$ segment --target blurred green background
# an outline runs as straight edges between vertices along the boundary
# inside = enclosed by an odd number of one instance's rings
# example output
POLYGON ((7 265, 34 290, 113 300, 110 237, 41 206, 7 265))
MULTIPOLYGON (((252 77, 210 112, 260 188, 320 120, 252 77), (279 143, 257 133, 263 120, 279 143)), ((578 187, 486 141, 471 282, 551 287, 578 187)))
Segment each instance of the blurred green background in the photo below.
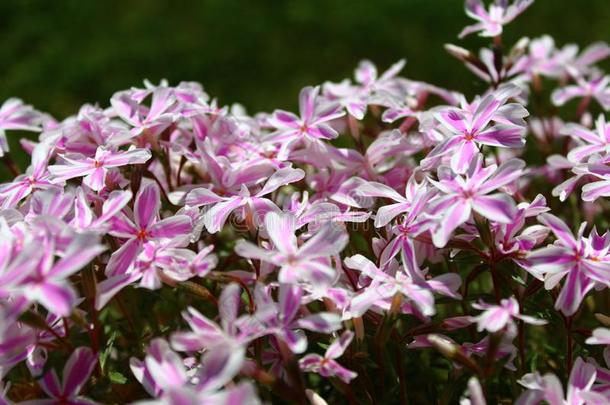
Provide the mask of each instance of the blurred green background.
MULTIPOLYGON (((350 77, 359 60, 369 58, 382 69, 401 58, 409 60, 403 75, 472 94, 481 87, 472 74, 444 52, 441 45, 450 41, 476 50, 488 41, 475 35, 459 42, 457 35, 461 28, 473 22, 464 15, 462 0, 331 0, 250 1, 206 0, 193 1, 129 0, 86 1, 78 0, 1 0, 0 6, 0 101, 14 95, 61 119, 72 114, 85 102, 107 106, 109 97, 117 90, 140 85, 145 77, 154 82, 166 77, 173 85, 182 80, 200 81, 213 97, 218 97, 222 105, 240 101, 252 112, 277 108, 295 108, 299 89, 306 85, 350 77)), ((534 37, 546 33, 553 35, 559 44, 574 42, 584 45, 597 40, 610 40, 610 0, 537 0, 529 10, 507 28, 506 36, 508 44, 522 36, 534 37)))

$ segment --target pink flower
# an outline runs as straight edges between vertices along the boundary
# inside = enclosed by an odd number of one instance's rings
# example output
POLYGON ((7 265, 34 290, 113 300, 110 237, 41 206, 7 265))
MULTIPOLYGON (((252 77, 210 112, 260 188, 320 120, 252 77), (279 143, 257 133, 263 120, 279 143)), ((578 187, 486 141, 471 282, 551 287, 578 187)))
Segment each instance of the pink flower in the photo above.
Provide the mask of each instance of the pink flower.
POLYGON ((208 232, 215 233, 221 230, 230 214, 235 210, 243 207, 245 211, 243 217, 252 219, 256 227, 260 226, 265 215, 272 211, 280 211, 277 207, 271 200, 263 197, 272 193, 282 186, 298 181, 304 178, 305 174, 303 170, 286 167, 278 170, 268 178, 264 186, 256 193, 253 196, 248 189, 243 184, 239 194, 231 197, 223 197, 206 188, 198 188, 194 189, 187 194, 185 202, 188 207, 195 207, 213 205, 204 215, 204 223, 208 232))
POLYGON ((403 252, 407 261, 406 265, 411 272, 416 272, 418 268, 416 253, 416 237, 430 230, 435 223, 434 219, 424 213, 436 192, 432 190, 425 184, 419 184, 412 178, 407 184, 405 198, 389 187, 379 183, 370 182, 359 187, 358 191, 364 196, 383 197, 397 202, 379 208, 375 217, 375 227, 385 226, 397 216, 405 213, 405 217, 400 219, 397 225, 392 228, 392 233, 396 236, 387 244, 380 258, 382 266, 386 264, 400 252, 403 252))
POLYGON ((538 221, 548 227, 557 238, 556 243, 534 251, 526 258, 530 265, 525 268, 537 278, 544 280, 546 289, 551 291, 564 277, 566 280, 556 301, 555 308, 569 316, 576 312, 587 293, 594 287, 596 282, 608 285, 610 281, 607 274, 610 270, 610 256, 608 252, 610 245, 610 239, 605 236, 599 236, 595 231, 588 237, 583 236, 586 223, 581 224, 577 237, 575 237, 565 223, 557 217, 549 213, 539 215, 538 221))
POLYGON ((191 331, 179 332, 173 334, 171 339, 173 348, 180 351, 198 351, 204 349, 214 349, 223 346, 229 346, 240 359, 244 360, 246 344, 262 335, 264 331, 256 324, 251 322, 247 315, 239 316, 241 287, 235 283, 231 283, 224 288, 219 299, 219 310, 220 324, 215 323, 194 308, 190 307, 183 313, 183 317, 190 326, 191 331))
POLYGON ((269 289, 265 289, 259 284, 256 290, 256 298, 257 310, 252 319, 260 328, 260 333, 265 335, 270 334, 283 342, 294 353, 303 353, 307 348, 308 342, 305 334, 302 329, 328 334, 341 328, 341 319, 339 315, 327 312, 320 312, 305 316, 299 315, 303 299, 303 289, 298 286, 286 284, 279 284, 279 299, 277 303, 271 298, 269 289))
POLYGON ((367 60, 363 60, 359 64, 355 71, 355 78, 356 84, 354 85, 347 79, 340 83, 336 83, 326 82, 323 88, 325 96, 332 100, 337 100, 341 105, 345 107, 348 113, 358 120, 362 120, 367 110, 368 104, 379 103, 384 100, 388 99, 400 92, 401 87, 396 77, 399 72, 405 66, 405 60, 401 60, 391 66, 389 69, 379 76, 377 69, 373 63, 367 60))
POLYGON ((605 345, 610 345, 610 329, 606 328, 597 328, 593 330, 591 337, 587 338, 586 343, 589 344, 596 345, 600 344, 605 345))
POLYGON ((324 101, 319 96, 319 87, 307 87, 302 89, 299 98, 299 103, 300 117, 290 112, 278 110, 269 118, 269 123, 278 130, 267 137, 269 141, 281 143, 280 156, 286 156, 302 139, 317 140, 325 140, 337 138, 338 133, 327 123, 344 115, 344 111, 339 103, 324 101))
POLYGON ((98 147, 94 157, 69 157, 66 155, 62 155, 62 159, 67 164, 58 164, 48 167, 54 183, 62 182, 77 177, 83 177, 83 183, 95 191, 100 191, 104 186, 108 169, 124 166, 131 164, 140 164, 144 163, 150 159, 151 155, 150 151, 146 149, 133 149, 126 151, 113 151, 101 146, 98 147))
POLYGON ((438 181, 430 179, 428 180, 443 193, 436 201, 431 211, 432 214, 438 214, 437 225, 432 235, 435 246, 444 247, 455 229, 469 220, 473 210, 489 220, 501 223, 509 223, 513 221, 517 212, 515 204, 511 197, 503 193, 496 193, 489 195, 489 193, 516 180, 521 174, 525 163, 517 159, 509 160, 498 167, 494 165, 482 168, 482 159, 479 155, 472 163, 465 177, 456 174, 446 167, 438 168, 438 181))
POLYGON ((145 242, 181 238, 187 244, 193 227, 191 218, 186 215, 176 215, 160 220, 158 218, 161 203, 160 192, 156 183, 148 182, 142 185, 136 196, 134 205, 133 220, 123 213, 118 214, 111 219, 112 224, 109 234, 118 238, 126 239, 122 246, 112 254, 106 268, 106 274, 110 276, 125 273, 141 251, 145 242))
POLYGON ((607 156, 610 151, 610 124, 607 124, 604 116, 600 114, 596 123, 595 132, 587 128, 577 124, 568 124, 563 128, 562 133, 570 136, 576 141, 578 146, 570 150, 567 156, 569 160, 575 163, 579 163, 584 161, 588 161, 591 156, 597 154, 601 156, 607 156))
POLYGON ((520 314, 519 311, 519 304, 514 297, 501 300, 499 305, 488 304, 481 301, 472 305, 476 309, 485 311, 473 319, 477 322, 477 328, 479 331, 486 330, 492 333, 496 332, 504 328, 508 325, 514 325, 513 318, 521 320, 528 324, 537 325, 543 325, 547 323, 546 321, 520 314))
POLYGON ((457 173, 465 173, 471 161, 475 159, 479 151, 479 145, 484 145, 511 148, 520 148, 524 145, 525 123, 523 119, 529 114, 522 105, 515 103, 506 103, 509 98, 518 94, 519 90, 516 86, 507 86, 469 104, 462 103, 462 108, 452 107, 444 108, 434 114, 435 119, 441 124, 440 131, 444 139, 421 162, 422 166, 428 167, 444 156, 451 156, 451 168, 457 173))
POLYGON ((314 372, 319 374, 323 377, 327 377, 336 376, 347 384, 357 377, 357 373, 347 369, 339 364, 336 359, 342 356, 354 337, 354 333, 347 329, 341 336, 330 345, 323 356, 316 354, 308 354, 298 361, 301 370, 308 372, 314 372))
POLYGON ((55 370, 51 370, 41 378, 37 382, 47 395, 55 401, 41 400, 35 402, 37 403, 59 403, 69 405, 74 405, 93 404, 94 402, 78 395, 84 386, 97 363, 97 355, 92 352, 90 348, 86 347, 78 347, 69 358, 64 367, 62 376, 63 382, 61 383, 55 370))
POLYGON ((379 307, 385 310, 390 310, 392 299, 399 293, 403 298, 403 312, 416 314, 426 318, 436 313, 434 293, 440 294, 454 298, 459 298, 457 291, 461 283, 460 275, 448 273, 435 277, 427 277, 426 272, 420 270, 409 272, 405 263, 405 271, 398 270, 396 261, 391 262, 382 270, 364 256, 359 254, 344 259, 345 267, 360 271, 362 275, 371 281, 364 285, 352 299, 345 313, 344 318, 356 317, 361 316, 373 306, 379 307))
POLYGON ((513 20, 527 8, 532 4, 534 0, 516 0, 509 6, 509 0, 496 0, 490 5, 488 10, 485 9, 482 0, 466 0, 465 7, 466 14, 470 17, 478 21, 476 24, 464 28, 459 35, 460 39, 475 32, 481 31, 480 35, 486 37, 494 37, 502 34, 503 26, 509 23, 513 20))
POLYGON ((37 132, 41 130, 42 118, 42 114, 35 110, 31 106, 23 104, 21 100, 14 98, 10 98, 4 102, 0 108, 0 157, 4 156, 5 153, 9 151, 9 146, 6 137, 5 130, 11 130, 32 131, 37 132))
POLYGON ((194 403, 208 405, 224 405, 243 404, 254 405, 260 403, 252 386, 246 382, 223 389, 237 374, 242 366, 238 355, 227 346, 223 347, 218 347, 213 351, 206 353, 199 364, 194 368, 188 369, 185 361, 178 354, 171 350, 166 341, 160 338, 155 338, 151 343, 147 351, 147 355, 144 361, 132 357, 130 361, 130 367, 134 375, 144 388, 151 396, 161 399, 162 403, 179 404, 189 404, 194 403))
POLYGON ((133 135, 138 135, 143 134, 150 137, 148 140, 152 140, 168 127, 170 124, 176 120, 179 106, 173 89, 168 87, 166 83, 157 86, 147 83, 147 89, 135 89, 119 92, 113 95, 110 101, 114 112, 123 120, 133 127, 131 131, 133 135), (143 105, 143 101, 151 94, 151 99, 150 106, 143 105))
POLYGON ((596 369, 594 365, 584 362, 581 358, 577 358, 572 368, 567 385, 567 396, 564 391, 560 381, 556 376, 550 373, 541 376, 538 372, 527 374, 518 382, 527 389, 518 399, 516 403, 518 405, 538 404, 544 401, 552 405, 571 404, 569 405, 595 404, 607 403, 607 399, 599 394, 593 392, 592 387, 596 379, 596 369))
POLYGON ((341 227, 332 223, 327 223, 322 227, 304 243, 299 246, 296 234, 296 221, 293 215, 270 212, 265 217, 265 229, 273 246, 273 250, 267 250, 246 241, 239 241, 234 249, 240 256, 263 261, 279 266, 278 281, 282 283, 294 283, 303 282, 315 284, 323 283, 327 284, 332 282, 335 277, 335 270, 331 265, 329 257, 339 254, 348 243, 348 236, 341 227))
POLYGON ((561 106, 574 98, 592 98, 596 100, 605 111, 610 110, 610 76, 594 76, 589 78, 581 77, 576 78, 576 85, 570 85, 557 89, 552 93, 551 98, 554 105, 561 106))
POLYGON ((13 182, 0 185, 0 208, 13 208, 22 200, 37 190, 41 190, 59 187, 50 182, 47 167, 51 152, 51 146, 47 143, 41 141, 34 149, 32 155, 31 164, 24 175, 20 175, 15 178, 13 182))
MULTIPOLYGON (((68 280, 68 277, 79 271, 106 248, 98 243, 97 238, 90 235, 75 235, 65 248, 59 249, 55 246, 55 242, 51 240, 30 241, 36 249, 33 253, 28 247, 14 260, 13 265, 26 258, 20 255, 27 254, 28 267, 21 261, 19 281, 12 294, 21 295, 31 302, 37 302, 43 305, 49 312, 62 316, 68 316, 72 311, 77 299, 77 293, 68 280), (55 260, 56 254, 60 258, 55 260)), ((14 280, 10 268, 4 275, 8 278, 7 282, 14 280)))

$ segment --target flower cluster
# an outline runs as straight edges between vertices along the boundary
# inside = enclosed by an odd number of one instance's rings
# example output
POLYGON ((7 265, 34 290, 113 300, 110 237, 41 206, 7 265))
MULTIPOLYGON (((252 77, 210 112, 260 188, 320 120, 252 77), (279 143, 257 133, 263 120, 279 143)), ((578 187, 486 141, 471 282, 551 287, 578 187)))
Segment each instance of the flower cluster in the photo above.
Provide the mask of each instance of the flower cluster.
POLYGON ((503 27, 530 6, 534 0, 496 0, 487 8, 481 0, 466 0, 466 14, 478 22, 465 28, 459 37, 476 32, 494 42, 477 53, 451 44, 445 48, 483 81, 485 91, 473 97, 400 76, 404 60, 380 74, 370 61, 360 62, 352 79, 303 88, 298 99, 298 113, 284 110, 249 115, 241 105, 222 106, 194 82, 150 84, 115 93, 107 107, 84 105, 77 114, 59 121, 13 98, 0 106, 0 158, 14 177, 0 186, 0 403, 108 403, 141 401, 162 404, 254 404, 269 402, 423 403, 432 399, 477 404, 516 401, 523 404, 597 404, 610 402, 610 319, 606 316, 610 283, 610 235, 606 218, 610 193, 610 127, 602 111, 610 108, 610 79, 594 64, 610 55, 610 46, 597 42, 580 53, 575 45, 557 46, 549 36, 521 40, 509 48, 502 42, 503 27), (6 137, 13 131, 39 131, 37 141, 22 140, 21 147, 31 155, 31 164, 22 174, 13 162, 6 137), (561 117, 558 113, 573 110, 576 118, 561 117))

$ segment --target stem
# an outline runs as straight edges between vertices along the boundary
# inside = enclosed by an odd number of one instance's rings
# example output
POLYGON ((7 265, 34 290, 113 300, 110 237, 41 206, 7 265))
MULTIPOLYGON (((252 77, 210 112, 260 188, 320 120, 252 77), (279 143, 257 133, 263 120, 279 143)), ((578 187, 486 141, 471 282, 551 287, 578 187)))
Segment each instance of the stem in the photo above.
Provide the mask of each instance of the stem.
POLYGON ((498 276, 496 273, 496 269, 495 262, 492 261, 490 264, 490 269, 491 273, 495 299, 498 304, 501 300, 501 295, 498 276))
POLYGON ((177 173, 176 179, 176 183, 177 187, 180 187, 182 185, 181 174, 184 166, 187 160, 184 156, 182 156, 180 162, 177 173))
POLYGON ((162 184, 158 178, 156 177, 154 173, 147 169, 146 174, 150 176, 157 184, 163 197, 170 205, 174 206, 174 204, 170 201, 166 192, 162 184))
POLYGON ((124 303, 123 299, 121 295, 122 292, 118 293, 114 298, 118 306, 120 311, 127 321, 128 325, 133 336, 137 336, 136 332, 135 334, 136 329, 135 325, 124 303))
POLYGON ((292 387, 295 393, 295 397, 299 399, 298 403, 305 404, 306 402, 306 397, 304 384, 303 377, 298 364, 294 356, 290 350, 284 342, 280 339, 278 339, 278 344, 279 350, 287 372, 290 377, 290 380, 296 385, 292 387))
POLYGON ((82 273, 82 280, 84 292, 89 301, 91 315, 93 326, 89 333, 91 341, 91 347, 94 353, 99 353, 99 332, 100 326, 98 317, 98 313, 95 307, 96 287, 97 281, 94 268, 92 266, 88 266, 82 273))
POLYGON ((396 370, 398 375, 400 392, 400 404, 408 404, 407 391, 406 383, 404 374, 404 370, 402 362, 402 352, 399 346, 396 349, 397 353, 396 358, 396 370))
POLYGON ((6 153, 1 159, 3 163, 11 173, 14 177, 16 177, 21 174, 21 172, 19 168, 12 158, 9 153, 6 153))
POLYGON ((571 331, 573 318, 572 316, 565 317, 565 325, 567 337, 567 344, 566 367, 566 378, 570 379, 569 378, 572 369, 573 361, 573 339, 571 331))
POLYGON ((577 108, 576 115, 576 122, 580 122, 582 117, 586 111, 589 105, 591 100, 591 96, 587 96, 582 99, 577 108))

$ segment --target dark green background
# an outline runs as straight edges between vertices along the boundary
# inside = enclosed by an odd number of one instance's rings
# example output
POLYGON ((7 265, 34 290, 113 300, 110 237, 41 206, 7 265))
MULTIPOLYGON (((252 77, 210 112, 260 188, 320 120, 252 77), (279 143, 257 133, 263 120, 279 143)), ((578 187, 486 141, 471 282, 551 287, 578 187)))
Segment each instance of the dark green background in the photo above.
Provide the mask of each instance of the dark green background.
MULTIPOLYGON (((451 42, 477 50, 489 41, 474 35, 461 42, 456 36, 464 26, 473 22, 464 15, 462 0, 329 0, 249 1, 212 0, 191 1, 131 0, 87 1, 79 0, 0 0, 0 101, 15 95, 60 119, 75 114, 82 103, 97 103, 106 107, 111 95, 118 90, 141 85, 144 77, 156 82, 166 77, 173 85, 182 80, 199 80, 213 97, 218 97, 222 105, 240 101, 252 112, 277 108, 295 109, 298 91, 302 86, 350 77, 360 59, 369 58, 382 69, 401 58, 408 60, 404 75, 470 94, 483 89, 474 76, 443 50, 443 43, 451 42)), ((583 45, 599 40, 610 41, 610 2, 606 0, 539 0, 506 29, 506 43, 512 43, 522 36, 535 37, 549 32, 561 44, 573 42, 583 45)), ((27 166, 28 157, 18 151, 17 134, 9 138, 14 157, 22 167, 27 166)), ((9 178, 6 168, 0 166, 0 180, 9 178)))
MULTIPOLYGON (((182 80, 201 81, 211 95, 219 97, 221 103, 243 102, 251 111, 295 106, 297 92, 302 86, 350 76, 359 59, 368 58, 383 68, 402 57, 409 59, 404 75, 456 89, 477 90, 473 76, 442 51, 445 42, 461 43, 477 49, 487 41, 475 36, 461 42, 455 37, 462 27, 471 22, 463 13, 463 2, 458 0, 343 0, 241 1, 219 0, 186 1, 128 0, 91 1, 6 0, 0 2, 0 99, 17 96, 60 118, 75 112, 82 103, 95 101, 105 106, 114 91, 140 84, 145 77, 155 81, 166 77, 172 84, 182 80)), ((524 35, 532 37, 549 32, 561 43, 572 41, 582 44, 601 39, 610 40, 610 3, 606 0, 539 0, 507 30, 508 41, 524 35)))

